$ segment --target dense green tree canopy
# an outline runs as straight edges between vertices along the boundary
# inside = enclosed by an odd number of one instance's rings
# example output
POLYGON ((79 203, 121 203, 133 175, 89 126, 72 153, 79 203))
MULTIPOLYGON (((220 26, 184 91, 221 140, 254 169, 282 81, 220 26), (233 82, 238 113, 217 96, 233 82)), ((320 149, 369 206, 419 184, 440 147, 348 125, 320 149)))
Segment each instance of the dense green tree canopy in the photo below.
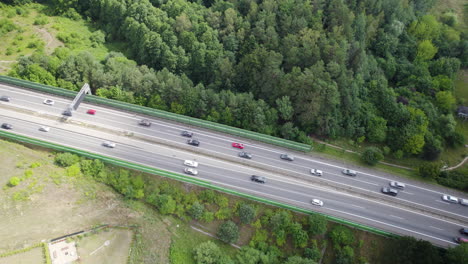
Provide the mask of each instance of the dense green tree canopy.
MULTIPOLYGON (((273 135, 306 142, 309 134, 332 137, 363 138, 371 142, 385 144, 394 151, 402 151, 407 155, 420 155, 426 144, 434 146, 433 138, 438 138, 443 149, 454 135, 444 136, 436 124, 440 115, 453 115, 453 82, 459 67, 468 65, 468 35, 457 32, 456 23, 449 15, 440 16, 442 21, 426 12, 435 4, 433 0, 344 1, 274 0, 247 1, 243 0, 198 1, 170 0, 165 1, 89 0, 76 1, 50 0, 56 13, 71 17, 77 12, 101 28, 91 36, 92 45, 102 45, 103 41, 118 41, 126 43, 125 51, 136 63, 112 53, 102 61, 95 60, 88 54, 65 56, 61 48, 50 58, 38 56, 22 59, 11 75, 43 83, 75 89, 86 81, 101 96, 162 109, 273 135)), ((16 3, 28 1, 8 1, 16 3)))

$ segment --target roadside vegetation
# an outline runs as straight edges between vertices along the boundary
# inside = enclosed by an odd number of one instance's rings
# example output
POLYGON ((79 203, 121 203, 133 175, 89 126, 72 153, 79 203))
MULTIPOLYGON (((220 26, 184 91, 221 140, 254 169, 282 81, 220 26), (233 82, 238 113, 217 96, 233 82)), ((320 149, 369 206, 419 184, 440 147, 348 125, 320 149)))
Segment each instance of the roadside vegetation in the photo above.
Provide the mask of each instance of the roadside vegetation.
MULTIPOLYGON (((40 241, 46 235, 56 237, 102 224, 117 226, 129 226, 134 233, 128 258, 129 263, 168 263, 180 264, 193 263, 319 263, 375 263, 442 263, 448 258, 467 257, 463 254, 457 256, 466 246, 461 246, 448 251, 437 249, 429 243, 409 238, 394 239, 375 235, 331 222, 318 214, 304 215, 227 195, 187 184, 107 165, 97 160, 89 160, 67 153, 53 154, 43 150, 34 150, 15 143, 1 141, 1 165, 5 172, 0 178, 0 183, 4 184, 0 197, 6 212, 23 227, 15 229, 2 218, 0 225, 10 225, 10 232, 3 229, 0 256, 3 251, 9 251, 40 241), (30 174, 30 178, 20 176, 21 180, 15 187, 9 184, 11 177, 30 174), (41 191, 29 192, 28 187, 33 183, 43 186, 41 191), (27 189, 27 195, 18 200, 14 194, 27 189), (35 223, 25 224, 24 219, 32 218, 35 223), (48 227, 55 223, 53 233, 48 227), (41 212, 40 219, 33 215, 41 212), (21 210, 15 212, 13 205, 21 210), (229 242, 241 248, 232 247, 229 242), (56 200, 64 195, 60 202, 56 200)), ((76 239, 79 252, 81 244, 85 248, 83 252, 89 252, 103 241, 108 234, 100 232, 104 237, 94 235, 76 239)))

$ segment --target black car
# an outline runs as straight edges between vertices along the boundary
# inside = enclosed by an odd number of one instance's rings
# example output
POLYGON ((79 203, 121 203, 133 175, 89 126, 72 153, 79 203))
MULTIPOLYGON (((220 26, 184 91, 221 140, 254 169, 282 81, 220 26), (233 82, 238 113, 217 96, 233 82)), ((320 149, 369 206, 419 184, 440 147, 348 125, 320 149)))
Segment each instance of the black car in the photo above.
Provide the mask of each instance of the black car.
POLYGON ((248 159, 252 159, 252 154, 245 152, 240 152, 239 154, 239 158, 240 157, 248 159))
POLYGON ((190 139, 186 141, 188 142, 187 143, 190 145, 195 146, 199 146, 200 142, 198 140, 194 139, 190 139))
POLYGON ((294 157, 288 154, 282 154, 281 153, 280 158, 284 160, 293 161, 294 159, 294 157))
POLYGON ((1 96, 0 99, 0 101, 10 102, 11 98, 8 96, 1 96))
POLYGON ((190 139, 193 135, 193 133, 188 131, 182 131, 181 135, 186 137, 190 137, 190 139))
POLYGON ((397 196, 398 192, 396 189, 394 189, 387 187, 382 187, 381 192, 382 190, 382 193, 393 196, 397 196))
POLYGON ((139 122, 139 126, 140 125, 144 126, 149 127, 151 126, 151 122, 147 119, 143 119, 139 122))
POLYGON ((66 110, 61 114, 65 116, 70 116, 71 117, 72 116, 72 112, 70 110, 66 110))
POLYGON ((468 235, 468 228, 462 228, 459 230, 460 234, 467 235, 468 235))
POLYGON ((250 179, 252 180, 250 181, 254 181, 260 183, 264 183, 266 182, 266 178, 262 176, 252 175, 250 179))
POLYGON ((1 126, 2 128, 7 129, 12 129, 12 125, 7 123, 3 123, 1 126))

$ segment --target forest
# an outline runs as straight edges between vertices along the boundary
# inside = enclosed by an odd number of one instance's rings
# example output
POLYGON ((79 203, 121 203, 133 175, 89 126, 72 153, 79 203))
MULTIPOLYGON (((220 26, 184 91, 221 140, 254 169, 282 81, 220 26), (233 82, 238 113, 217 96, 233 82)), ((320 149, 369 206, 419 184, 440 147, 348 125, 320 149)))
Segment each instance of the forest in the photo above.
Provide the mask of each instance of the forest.
MULTIPOLYGON (((437 17, 427 13, 436 0, 216 0, 187 1, 183 0, 51 0, 47 2, 51 13, 75 19, 85 18, 99 28, 90 39, 95 45, 103 45, 107 42, 125 43, 123 53, 111 53, 103 60, 99 60, 87 53, 71 54, 70 50, 76 42, 81 40, 79 35, 60 35, 59 39, 65 44, 65 48, 58 48, 51 56, 40 53, 20 58, 18 64, 9 74, 16 77, 76 90, 85 82, 89 83, 95 94, 106 97, 191 116, 302 142, 310 142, 309 135, 324 138, 344 138, 378 145, 397 158, 412 156, 432 160, 436 159, 444 148, 460 146, 464 143, 464 135, 455 131, 456 121, 454 115, 457 102, 453 95, 454 80, 459 69, 468 67, 468 35, 456 29, 459 22, 454 13, 448 11, 437 17)), ((32 1, 26 0, 9 0, 13 5, 32 1)))

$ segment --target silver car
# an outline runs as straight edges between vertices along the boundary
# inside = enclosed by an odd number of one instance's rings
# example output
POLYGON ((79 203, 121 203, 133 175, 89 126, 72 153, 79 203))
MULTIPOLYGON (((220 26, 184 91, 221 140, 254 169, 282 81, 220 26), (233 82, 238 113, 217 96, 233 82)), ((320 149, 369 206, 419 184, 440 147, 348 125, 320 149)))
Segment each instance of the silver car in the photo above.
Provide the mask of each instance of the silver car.
POLYGON ((116 144, 112 142, 108 141, 104 141, 102 145, 109 148, 115 148, 116 146, 116 144))
POLYGON ((196 169, 190 168, 185 168, 184 171, 186 174, 193 175, 198 175, 198 171, 196 169))
POLYGON ((38 131, 49 132, 50 128, 46 126, 42 126, 38 129, 40 130, 38 131))
POLYGON ((322 207, 324 203, 322 203, 324 202, 318 199, 312 199, 311 202, 312 205, 314 205, 322 207))
POLYGON ((310 172, 312 175, 318 176, 322 176, 323 174, 324 173, 320 170, 316 169, 311 169, 310 172))
POLYGON ((343 174, 354 177, 357 175, 357 172, 353 170, 347 169, 343 169, 342 172, 343 174))
POLYGON ((457 203, 459 202, 458 198, 453 196, 447 195, 443 195, 442 198, 442 200, 450 203, 457 203))
POLYGON ((399 189, 403 189, 402 190, 406 188, 404 187, 406 187, 404 183, 393 181, 392 180, 389 184, 391 187, 399 189))

